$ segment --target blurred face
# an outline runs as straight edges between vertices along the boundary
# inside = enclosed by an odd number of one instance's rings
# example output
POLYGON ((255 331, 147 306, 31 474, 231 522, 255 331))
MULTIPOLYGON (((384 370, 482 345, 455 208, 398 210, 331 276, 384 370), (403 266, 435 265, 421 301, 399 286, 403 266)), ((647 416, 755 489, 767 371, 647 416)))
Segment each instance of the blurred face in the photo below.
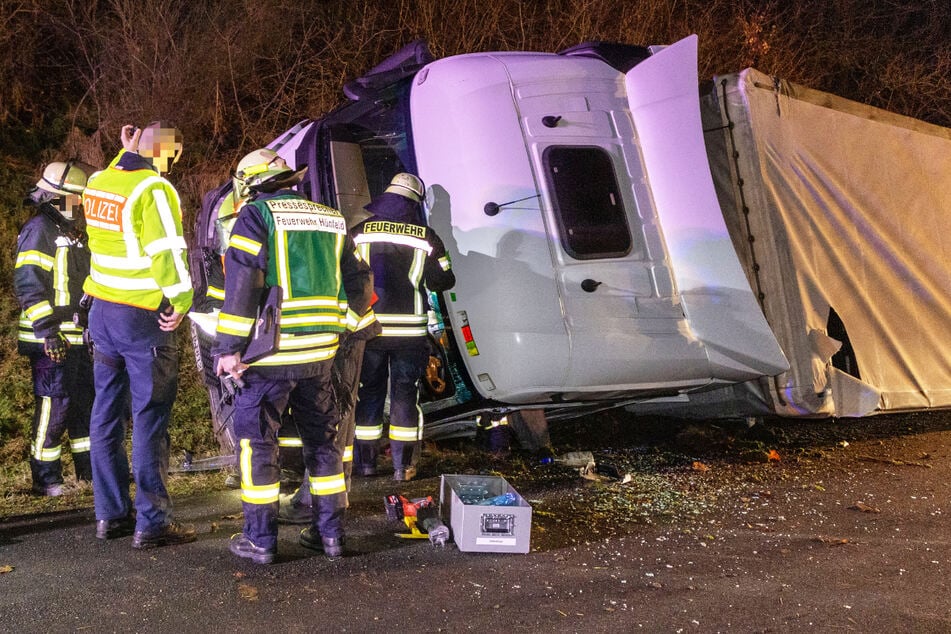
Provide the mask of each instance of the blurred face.
POLYGON ((142 131, 138 146, 138 152, 141 156, 150 159, 160 174, 167 174, 171 165, 178 160, 182 150, 183 142, 181 134, 177 129, 168 127, 150 126, 142 131))
POLYGON ((81 194, 74 194, 70 193, 61 196, 51 201, 51 203, 61 215, 70 220, 74 218, 77 213, 81 213, 82 202, 82 198, 81 194))

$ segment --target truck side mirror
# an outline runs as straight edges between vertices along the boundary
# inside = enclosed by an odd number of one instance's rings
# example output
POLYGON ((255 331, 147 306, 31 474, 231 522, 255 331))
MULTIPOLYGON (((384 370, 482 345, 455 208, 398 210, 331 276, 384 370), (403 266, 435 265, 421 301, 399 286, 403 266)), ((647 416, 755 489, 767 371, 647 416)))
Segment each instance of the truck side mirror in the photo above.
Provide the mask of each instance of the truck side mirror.
POLYGON ((484 213, 490 217, 498 214, 502 207, 534 198, 538 198, 541 194, 536 194, 534 195, 500 204, 493 202, 489 202, 484 205, 484 213))

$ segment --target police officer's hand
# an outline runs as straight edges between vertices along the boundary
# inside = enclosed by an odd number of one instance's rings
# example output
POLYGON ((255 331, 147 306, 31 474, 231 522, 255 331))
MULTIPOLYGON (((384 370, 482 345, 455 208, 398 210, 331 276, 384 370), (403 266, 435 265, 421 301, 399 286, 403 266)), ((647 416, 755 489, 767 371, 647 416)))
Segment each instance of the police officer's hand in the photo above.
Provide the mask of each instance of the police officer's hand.
POLYGON ((173 308, 169 307, 164 311, 159 314, 159 319, 160 329, 164 331, 174 331, 179 325, 184 318, 184 314, 175 312, 173 308))
POLYGON ((44 341, 44 352, 50 359, 56 363, 61 363, 65 361, 70 345, 70 343, 62 333, 58 332, 56 334, 46 337, 44 341))
POLYGON ((216 369, 216 375, 219 376, 226 374, 239 381, 242 373, 250 366, 241 362, 241 357, 240 352, 228 355, 223 355, 219 357, 216 369))
POLYGON ((137 152, 140 137, 142 130, 133 125, 129 124, 123 126, 121 130, 121 140, 123 147, 126 151, 137 152))

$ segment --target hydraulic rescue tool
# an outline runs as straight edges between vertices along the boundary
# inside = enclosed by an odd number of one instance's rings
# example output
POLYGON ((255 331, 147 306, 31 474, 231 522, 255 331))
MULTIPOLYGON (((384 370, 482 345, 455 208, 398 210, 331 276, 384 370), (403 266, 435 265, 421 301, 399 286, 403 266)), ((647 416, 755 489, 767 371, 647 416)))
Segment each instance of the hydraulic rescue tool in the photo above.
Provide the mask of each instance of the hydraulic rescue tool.
POLYGON ((384 504, 388 520, 401 521, 410 529, 409 533, 402 532, 394 534, 400 538, 414 539, 428 538, 434 546, 445 546, 449 538, 449 529, 439 518, 438 509, 431 496, 411 500, 400 494, 392 494, 384 496, 384 504), (419 530, 421 525, 425 532, 419 530))

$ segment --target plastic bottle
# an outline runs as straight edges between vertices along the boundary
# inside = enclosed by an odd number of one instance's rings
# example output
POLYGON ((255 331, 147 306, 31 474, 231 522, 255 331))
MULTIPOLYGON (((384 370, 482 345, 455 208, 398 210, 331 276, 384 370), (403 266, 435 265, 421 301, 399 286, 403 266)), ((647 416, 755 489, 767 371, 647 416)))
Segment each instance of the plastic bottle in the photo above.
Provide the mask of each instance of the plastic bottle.
POLYGON ((516 506, 518 503, 518 495, 512 492, 508 492, 501 495, 482 500, 479 504, 486 506, 516 506))
POLYGON ((589 451, 577 451, 562 454, 558 456, 545 458, 541 460, 541 464, 548 464, 555 463, 564 465, 570 467, 585 467, 589 464, 595 462, 593 453, 589 451))

